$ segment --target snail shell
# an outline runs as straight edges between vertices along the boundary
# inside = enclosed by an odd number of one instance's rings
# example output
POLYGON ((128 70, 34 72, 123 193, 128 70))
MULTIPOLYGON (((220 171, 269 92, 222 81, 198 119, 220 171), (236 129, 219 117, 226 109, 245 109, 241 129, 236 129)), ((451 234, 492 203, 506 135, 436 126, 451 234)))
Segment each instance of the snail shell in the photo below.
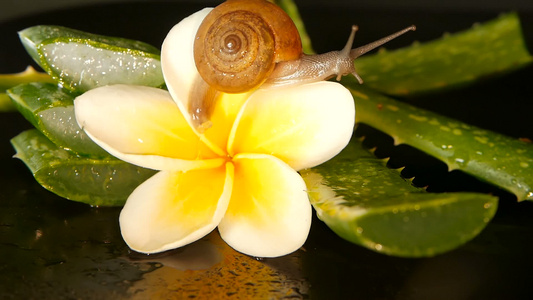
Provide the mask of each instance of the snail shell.
POLYGON ((262 0, 228 0, 217 7, 208 14, 199 28, 194 42, 194 55, 196 66, 203 80, 212 88, 218 91, 230 93, 238 93, 250 90, 262 84, 273 71, 277 63, 281 61, 298 60, 302 55, 302 49, 300 37, 296 27, 288 15, 279 7, 269 2, 262 0))

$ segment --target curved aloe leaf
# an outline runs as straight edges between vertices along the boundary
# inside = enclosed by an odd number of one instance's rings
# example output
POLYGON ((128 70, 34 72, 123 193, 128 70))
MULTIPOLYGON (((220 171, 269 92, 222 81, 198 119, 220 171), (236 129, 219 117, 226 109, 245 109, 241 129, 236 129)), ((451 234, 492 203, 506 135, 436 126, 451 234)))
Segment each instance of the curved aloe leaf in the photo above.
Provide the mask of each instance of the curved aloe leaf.
POLYGON ((524 200, 533 200, 533 144, 486 130, 403 103, 371 91, 348 79, 344 83, 348 86, 356 102, 357 115, 356 122, 364 123, 384 132, 393 137, 396 145, 405 143, 431 155, 446 163, 450 170, 457 169, 500 187, 516 195, 519 201, 524 200))
POLYGON ((28 66, 24 71, 18 73, 10 74, 0 74, 0 92, 6 91, 6 90, 15 86, 23 83, 36 82, 43 82, 54 83, 54 81, 49 75, 45 73, 37 72, 32 66, 28 66))
POLYGON ((142 85, 158 87, 164 84, 159 57, 159 50, 147 44, 138 41, 97 35, 58 26, 34 26, 19 32, 19 36, 24 46, 30 55, 44 70, 65 87, 74 91, 85 91, 99 86, 122 83, 142 85))
POLYGON ((490 195, 471 193, 427 193, 423 189, 412 187, 411 182, 403 179, 398 171, 387 168, 384 161, 376 158, 362 147, 361 142, 353 141, 338 156, 324 164, 301 173, 307 185, 311 202, 319 218, 341 237, 375 251, 398 256, 412 257, 431 256, 457 247, 476 236, 486 225, 495 214, 497 207, 497 198, 490 195))
POLYGON ((49 139, 57 145, 65 149, 70 150, 85 156, 105 157, 110 155, 91 140, 83 130, 79 126, 76 121, 74 110, 73 101, 76 95, 54 84, 46 83, 28 83, 20 85, 8 90, 8 94, 19 111, 32 125, 38 129, 49 139))
POLYGON ((364 56, 355 60, 355 65, 358 72, 368 86, 376 90, 392 95, 410 95, 435 91, 459 85, 464 85, 492 74, 507 72, 524 66, 532 62, 532 58, 528 52, 523 38, 518 16, 514 13, 510 13, 488 22, 474 26, 470 29, 459 33, 449 34, 438 40, 421 44, 417 42, 411 46, 393 51, 381 51, 376 54, 364 56))
POLYGON ((32 66, 28 66, 25 71, 19 73, 11 74, 0 74, 0 112, 5 112, 17 110, 13 105, 9 96, 5 93, 7 89, 11 88, 15 86, 23 83, 34 82, 48 82, 53 83, 54 81, 48 74, 44 73, 37 72, 32 66))
POLYGON ((110 157, 102 159, 81 158, 57 146, 35 129, 22 132, 10 141, 16 151, 16 157, 22 160, 29 168, 38 182, 44 187, 62 197, 96 206, 120 206, 124 204, 127 198, 136 187, 155 173, 155 171, 138 167, 110 157))
POLYGON ((8 112, 15 111, 16 109, 12 103, 10 97, 5 93, 0 93, 0 112, 8 112))

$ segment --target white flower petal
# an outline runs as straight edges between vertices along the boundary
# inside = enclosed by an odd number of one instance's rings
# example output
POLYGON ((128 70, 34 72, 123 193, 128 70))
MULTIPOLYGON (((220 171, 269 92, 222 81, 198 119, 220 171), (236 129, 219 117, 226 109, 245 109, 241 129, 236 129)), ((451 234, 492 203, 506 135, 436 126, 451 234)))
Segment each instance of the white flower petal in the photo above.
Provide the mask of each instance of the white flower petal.
POLYGON ((129 247, 136 251, 146 253, 155 253, 183 246, 198 240, 216 228, 226 211, 230 197, 233 180, 233 167, 230 162, 226 167, 204 170, 193 170, 185 173, 161 171, 138 187, 129 197, 120 215, 120 226, 123 237, 129 247))
POLYGON ((200 25, 205 17, 213 8, 206 8, 184 19, 172 28, 165 39, 162 45, 161 56, 162 69, 166 84, 169 91, 190 124, 193 124, 188 111, 191 91, 194 81, 199 75, 195 65, 194 59, 193 48, 195 36, 200 25))
POLYGON ((235 173, 233 191, 228 209, 219 226, 221 237, 232 247, 238 251, 250 255, 260 257, 276 257, 291 253, 301 247, 305 241, 309 232, 311 221, 311 206, 306 191, 306 186, 299 174, 282 161, 272 156, 259 154, 246 154, 234 157, 235 173))
POLYGON ((87 131, 87 135, 97 144, 113 156, 123 161, 146 168, 156 170, 179 171, 183 171, 183 172, 195 169, 205 169, 218 167, 224 164, 225 160, 221 158, 204 159, 192 160, 180 159, 155 155, 144 155, 124 153, 116 150, 111 146, 93 136, 87 131))
POLYGON ((112 85, 91 90, 76 98, 74 103, 76 117, 79 124, 95 142, 113 155, 125 161, 144 167, 161 170, 187 170, 192 168, 211 167, 224 163, 203 144, 192 130, 167 92, 163 90, 149 87, 124 85, 112 85))
POLYGON ((355 119, 355 110, 353 98, 347 89, 338 83, 328 82, 319 82, 310 84, 279 88, 261 89, 254 93, 246 104, 235 122, 234 130, 230 136, 228 151, 230 155, 238 153, 261 153, 273 155, 283 160, 296 170, 313 167, 330 159, 341 151, 347 144, 352 136, 355 119))

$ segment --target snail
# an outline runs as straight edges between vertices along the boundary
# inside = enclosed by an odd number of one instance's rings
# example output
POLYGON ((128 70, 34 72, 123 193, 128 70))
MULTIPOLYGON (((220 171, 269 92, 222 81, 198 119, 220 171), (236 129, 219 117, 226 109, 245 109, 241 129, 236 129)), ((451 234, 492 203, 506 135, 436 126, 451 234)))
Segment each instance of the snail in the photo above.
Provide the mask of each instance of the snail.
POLYGON ((304 54, 298 30, 289 16, 278 6, 265 0, 227 0, 212 10, 203 21, 196 34, 194 45, 194 58, 200 77, 196 79, 191 93, 190 111, 193 121, 198 129, 204 130, 210 126, 209 116, 211 107, 218 92, 231 93, 242 93, 263 86, 275 87, 320 81, 335 77, 338 81, 343 75, 353 74, 361 84, 363 79, 356 73, 353 62, 359 56, 411 30, 416 30, 414 25, 364 46, 352 49, 353 42, 357 26, 353 26, 346 46, 341 50, 315 55, 304 54))

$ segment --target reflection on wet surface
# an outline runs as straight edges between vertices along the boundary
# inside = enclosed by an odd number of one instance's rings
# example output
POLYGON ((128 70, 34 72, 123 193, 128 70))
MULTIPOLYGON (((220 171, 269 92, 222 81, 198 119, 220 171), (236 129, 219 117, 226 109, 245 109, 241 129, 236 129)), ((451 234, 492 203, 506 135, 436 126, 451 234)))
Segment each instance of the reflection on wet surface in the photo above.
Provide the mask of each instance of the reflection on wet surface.
POLYGON ((207 238, 205 239, 178 249, 158 254, 147 255, 134 252, 130 253, 127 258, 134 262, 148 262, 157 263, 161 265, 183 271, 188 270, 205 270, 222 261, 222 254, 219 247, 215 246, 211 240, 213 238, 207 238))
POLYGON ((129 257, 135 261, 144 261, 156 264, 159 268, 143 275, 143 280, 134 283, 127 291, 134 299, 162 298, 167 299, 182 299, 187 298, 210 299, 233 296, 245 299, 267 298, 286 299, 305 297, 308 289, 308 283, 303 277, 299 257, 299 251, 290 255, 280 258, 259 260, 236 252, 224 243, 215 231, 198 242, 180 249, 161 254, 143 256, 133 253, 129 257))

